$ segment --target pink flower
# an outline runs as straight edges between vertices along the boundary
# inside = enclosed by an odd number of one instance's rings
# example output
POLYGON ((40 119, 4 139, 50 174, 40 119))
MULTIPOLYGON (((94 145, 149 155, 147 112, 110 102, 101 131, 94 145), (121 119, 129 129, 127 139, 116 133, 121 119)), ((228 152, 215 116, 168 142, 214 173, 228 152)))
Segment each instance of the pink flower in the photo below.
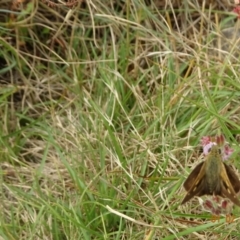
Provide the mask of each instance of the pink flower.
POLYGON ((221 204, 221 206, 223 209, 227 209, 228 201, 227 200, 223 200, 221 204))
POLYGON ((225 145, 224 148, 223 160, 227 160, 231 155, 234 151, 235 150, 231 149, 228 145, 225 145))
POLYGON ((204 201, 206 202, 203 202, 203 207, 207 209, 213 209, 214 206, 213 205, 212 201, 208 200, 204 201))
MULTIPOLYGON (((233 10, 233 12, 237 14, 238 19, 240 19, 240 6, 236 6, 233 10)), ((238 2, 238 4, 239 4, 239 3, 238 2)))
POLYGON ((209 212, 214 215, 221 215, 230 214, 232 211, 233 204, 230 200, 219 198, 221 197, 215 196, 210 196, 204 201, 199 199, 200 205, 202 206, 203 210, 209 212))
POLYGON ((223 135, 221 135, 214 137, 206 136, 202 137, 201 142, 201 143, 203 147, 203 152, 205 156, 209 154, 209 149, 214 145, 218 145, 221 149, 222 147, 222 158, 223 160, 227 160, 230 157, 234 150, 231 148, 226 144, 225 143, 225 139, 223 135))

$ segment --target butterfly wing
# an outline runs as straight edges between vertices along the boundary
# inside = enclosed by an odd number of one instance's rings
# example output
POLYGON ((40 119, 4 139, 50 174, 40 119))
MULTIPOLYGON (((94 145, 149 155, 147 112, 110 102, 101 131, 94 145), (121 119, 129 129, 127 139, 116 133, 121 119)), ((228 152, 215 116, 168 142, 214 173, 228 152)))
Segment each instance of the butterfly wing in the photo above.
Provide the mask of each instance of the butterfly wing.
POLYGON ((240 186, 240 182, 237 176, 231 167, 223 163, 223 165, 222 165, 224 168, 222 172, 221 173, 221 196, 229 198, 233 203, 239 206, 240 206, 240 202, 236 194, 236 192, 239 192, 240 186))
POLYGON ((203 161, 202 163, 198 164, 190 174, 184 183, 184 187, 188 192, 184 198, 181 204, 183 204, 185 203, 195 196, 201 196, 207 194, 208 194, 207 190, 205 187, 205 165, 203 161))
POLYGON ((239 206, 240 206, 240 202, 238 198, 237 197, 236 193, 231 191, 223 181, 222 183, 221 186, 222 184, 221 193, 222 193, 221 196, 229 199, 235 204, 239 206))
POLYGON ((192 171, 188 177, 185 181, 183 185, 186 191, 189 191, 193 185, 193 182, 196 181, 197 178, 200 172, 204 162, 202 162, 196 166, 192 171))
POLYGON ((233 166, 230 166, 224 163, 224 165, 226 172, 231 184, 232 185, 235 192, 236 193, 238 193, 240 190, 240 181, 238 177, 232 167, 233 166))

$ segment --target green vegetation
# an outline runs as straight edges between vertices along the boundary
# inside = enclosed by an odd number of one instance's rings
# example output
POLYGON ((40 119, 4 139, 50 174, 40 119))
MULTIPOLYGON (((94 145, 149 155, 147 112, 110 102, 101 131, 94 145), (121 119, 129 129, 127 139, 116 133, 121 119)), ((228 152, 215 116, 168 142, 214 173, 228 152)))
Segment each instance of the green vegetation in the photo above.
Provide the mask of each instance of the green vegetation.
POLYGON ((0 239, 14 240, 19 239, 49 240, 80 239, 192 239, 239 239, 238 208, 232 209, 236 220, 229 224, 222 215, 220 221, 212 222, 210 213, 203 212, 196 197, 184 206, 179 206, 185 194, 182 184, 190 171, 202 158, 199 148, 201 136, 223 133, 227 140, 236 151, 232 160, 236 167, 240 167, 237 157, 239 136, 240 96, 239 61, 236 52, 237 44, 230 44, 231 50, 222 50, 215 40, 222 28, 233 25, 236 18, 231 11, 233 7, 218 3, 202 5, 197 0, 171 1, 118 0, 100 1, 75 1, 63 2, 17 0, 0 2, 0 111, 1 115, 0 134, 0 239))

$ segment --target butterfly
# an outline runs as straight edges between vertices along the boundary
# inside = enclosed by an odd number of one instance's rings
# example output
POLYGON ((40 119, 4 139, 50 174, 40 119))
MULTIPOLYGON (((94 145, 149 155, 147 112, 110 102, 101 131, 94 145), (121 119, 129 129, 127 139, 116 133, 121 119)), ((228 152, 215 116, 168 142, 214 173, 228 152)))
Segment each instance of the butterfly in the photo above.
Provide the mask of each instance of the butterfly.
POLYGON ((222 159, 221 149, 216 145, 212 145, 207 156, 205 161, 197 165, 193 170, 185 181, 183 185, 187 193, 183 200, 181 204, 184 204, 195 196, 212 195, 218 196, 229 199, 236 205, 240 206, 240 202, 238 198, 237 199, 237 194, 240 190, 240 182, 238 177, 231 166, 228 165, 223 162, 222 159))

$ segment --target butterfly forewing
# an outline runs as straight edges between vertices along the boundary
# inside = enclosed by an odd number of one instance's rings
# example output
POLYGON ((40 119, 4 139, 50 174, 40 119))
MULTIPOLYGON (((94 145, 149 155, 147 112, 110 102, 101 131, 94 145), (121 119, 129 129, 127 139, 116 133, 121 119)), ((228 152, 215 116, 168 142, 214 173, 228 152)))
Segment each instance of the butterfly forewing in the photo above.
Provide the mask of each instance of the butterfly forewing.
POLYGON ((202 162, 196 166, 185 181, 183 185, 186 191, 189 191, 193 185, 194 181, 195 183, 197 178, 198 177, 204 162, 202 162))
POLYGON ((221 194, 219 194, 220 196, 229 198, 232 202, 239 206, 240 206, 240 202, 237 197, 237 196, 235 189, 237 190, 237 186, 235 181, 235 188, 234 190, 234 188, 229 178, 229 175, 233 182, 233 179, 238 182, 239 182, 239 180, 236 175, 233 171, 231 173, 231 168, 227 165, 223 163, 222 162, 223 168, 223 169, 221 173, 221 194))
POLYGON ((238 177, 234 171, 232 167, 224 163, 224 165, 227 175, 232 186, 236 194, 237 193, 240 191, 240 181, 238 177))
POLYGON ((184 198, 181 204, 184 204, 185 203, 195 196, 201 196, 207 194, 207 189, 205 187, 205 181, 204 183, 205 179, 203 178, 202 178, 195 187, 190 189, 184 198))
POLYGON ((205 176, 205 166, 204 162, 202 162, 196 166, 184 183, 184 187, 188 192, 183 200, 181 204, 183 204, 188 201, 195 196, 201 196, 206 194, 205 179, 204 174, 205 176))

